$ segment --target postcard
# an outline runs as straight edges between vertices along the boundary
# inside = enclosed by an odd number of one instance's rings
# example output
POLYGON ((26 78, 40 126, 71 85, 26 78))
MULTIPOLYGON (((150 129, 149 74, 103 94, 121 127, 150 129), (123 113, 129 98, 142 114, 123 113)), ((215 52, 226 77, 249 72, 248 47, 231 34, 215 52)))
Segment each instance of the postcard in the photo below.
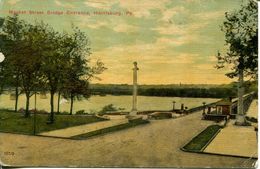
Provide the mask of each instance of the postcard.
POLYGON ((155 168, 159 167, 182 168, 257 168, 258 152, 258 5, 256 0, 110 0, 0 0, 0 157, 0 167, 69 167, 90 168, 94 167, 119 168, 155 168))

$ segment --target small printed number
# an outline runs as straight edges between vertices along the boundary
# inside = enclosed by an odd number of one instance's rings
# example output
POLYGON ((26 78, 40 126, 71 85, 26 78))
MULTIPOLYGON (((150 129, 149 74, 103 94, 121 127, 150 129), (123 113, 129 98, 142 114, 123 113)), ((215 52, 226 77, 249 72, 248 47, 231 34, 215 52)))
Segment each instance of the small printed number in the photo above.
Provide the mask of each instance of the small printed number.
POLYGON ((12 156, 16 153, 12 152, 4 152, 4 155, 10 155, 12 156))

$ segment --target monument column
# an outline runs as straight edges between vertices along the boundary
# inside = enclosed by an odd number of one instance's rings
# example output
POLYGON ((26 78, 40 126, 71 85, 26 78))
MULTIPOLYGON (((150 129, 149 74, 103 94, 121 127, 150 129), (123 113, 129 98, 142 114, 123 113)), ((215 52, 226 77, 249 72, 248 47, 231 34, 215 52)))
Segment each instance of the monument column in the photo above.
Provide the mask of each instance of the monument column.
POLYGON ((137 62, 132 63, 134 64, 133 73, 133 99, 132 108, 131 115, 136 115, 137 113, 137 86, 138 88, 137 79, 137 72, 139 69, 137 66, 137 62))

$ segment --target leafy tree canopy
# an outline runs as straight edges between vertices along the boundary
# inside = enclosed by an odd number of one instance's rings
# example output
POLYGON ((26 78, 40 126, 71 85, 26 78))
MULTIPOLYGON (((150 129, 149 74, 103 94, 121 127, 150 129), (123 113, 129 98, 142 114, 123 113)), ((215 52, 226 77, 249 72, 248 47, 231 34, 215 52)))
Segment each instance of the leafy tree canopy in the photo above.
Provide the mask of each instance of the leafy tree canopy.
POLYGON ((257 48, 258 44, 258 21, 257 23, 258 15, 257 3, 253 0, 249 0, 247 4, 241 6, 241 9, 231 12, 225 12, 225 19, 221 28, 221 30, 225 33, 227 52, 223 53, 218 52, 217 56, 218 62, 216 66, 218 68, 222 68, 227 66, 231 67, 231 72, 227 73, 226 75, 231 78, 238 76, 239 70, 243 70, 244 75, 255 79, 257 78, 258 64, 258 52, 257 48))

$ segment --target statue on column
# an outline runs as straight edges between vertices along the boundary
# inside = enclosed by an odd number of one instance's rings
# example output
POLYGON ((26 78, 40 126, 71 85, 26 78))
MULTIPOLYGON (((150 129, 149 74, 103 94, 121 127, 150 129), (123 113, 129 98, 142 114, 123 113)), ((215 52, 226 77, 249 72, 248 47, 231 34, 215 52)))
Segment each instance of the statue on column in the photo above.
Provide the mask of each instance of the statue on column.
POLYGON ((133 73, 133 98, 132 109, 130 113, 130 115, 136 115, 137 113, 137 91, 138 87, 137 80, 137 72, 139 69, 137 66, 137 62, 132 63, 134 64, 133 73))

